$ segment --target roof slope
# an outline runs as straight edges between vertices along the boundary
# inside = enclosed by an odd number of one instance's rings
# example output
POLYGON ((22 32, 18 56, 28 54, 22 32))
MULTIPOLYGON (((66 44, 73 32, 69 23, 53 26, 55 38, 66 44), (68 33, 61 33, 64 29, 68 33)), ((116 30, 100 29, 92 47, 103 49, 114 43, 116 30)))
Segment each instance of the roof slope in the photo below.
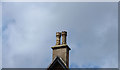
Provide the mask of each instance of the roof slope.
POLYGON ((65 63, 64 62, 61 58, 57 56, 50 65, 47 70, 69 70, 65 63))

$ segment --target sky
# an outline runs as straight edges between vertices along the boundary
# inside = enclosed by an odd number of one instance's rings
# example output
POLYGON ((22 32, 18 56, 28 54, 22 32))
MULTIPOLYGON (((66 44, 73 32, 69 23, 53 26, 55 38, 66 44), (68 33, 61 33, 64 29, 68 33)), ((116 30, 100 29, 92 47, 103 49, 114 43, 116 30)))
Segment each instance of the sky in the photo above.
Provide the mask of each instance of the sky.
POLYGON ((119 2, 119 0, 1 0, 1 2, 119 2))
POLYGON ((67 39, 67 43, 71 49, 70 52, 70 68, 117 68, 118 66, 118 3, 116 2, 102 2, 100 3, 94 2, 45 2, 6 2, 2 3, 2 67, 5 68, 47 68, 52 61, 52 51, 51 47, 55 45, 56 37, 56 32, 67 31, 68 34, 67 39))
POLYGON ((0 14, 0 70, 2 67, 2 15, 1 17, 2 13, 2 3, 0 3, 0 11, 1 9, 0 14))

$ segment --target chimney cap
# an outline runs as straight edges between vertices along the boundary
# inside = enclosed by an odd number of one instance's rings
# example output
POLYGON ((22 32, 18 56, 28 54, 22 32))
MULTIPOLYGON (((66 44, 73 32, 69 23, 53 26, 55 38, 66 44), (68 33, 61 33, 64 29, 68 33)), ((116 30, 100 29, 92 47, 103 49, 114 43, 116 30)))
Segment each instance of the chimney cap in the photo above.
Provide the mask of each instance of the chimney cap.
POLYGON ((67 31, 62 31, 62 35, 67 35, 67 31))
POLYGON ((61 32, 56 32, 56 36, 61 36, 61 32))

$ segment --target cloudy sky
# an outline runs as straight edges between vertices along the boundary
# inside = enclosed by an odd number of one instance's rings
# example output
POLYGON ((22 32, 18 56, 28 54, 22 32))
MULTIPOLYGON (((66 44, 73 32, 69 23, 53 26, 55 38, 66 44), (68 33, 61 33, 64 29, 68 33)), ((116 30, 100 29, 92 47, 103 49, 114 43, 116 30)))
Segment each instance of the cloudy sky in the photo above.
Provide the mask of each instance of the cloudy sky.
POLYGON ((2 3, 0 3, 0 70, 2 66, 2 15, 1 17, 2 13, 2 3))
POLYGON ((62 2, 59 3, 55 2, 52 3, 48 2, 35 2, 31 3, 25 2, 5 2, 7 3, 2 3, 2 48, 2 65, 3 67, 14 68, 37 68, 46 68, 51 63, 52 57, 52 51, 51 47, 55 45, 56 37, 56 32, 60 30, 60 32, 64 30, 68 32, 67 40, 67 44, 69 45, 71 49, 70 54, 70 68, 117 68, 118 66, 118 3, 116 2, 104 2, 99 3, 93 2, 62 2))

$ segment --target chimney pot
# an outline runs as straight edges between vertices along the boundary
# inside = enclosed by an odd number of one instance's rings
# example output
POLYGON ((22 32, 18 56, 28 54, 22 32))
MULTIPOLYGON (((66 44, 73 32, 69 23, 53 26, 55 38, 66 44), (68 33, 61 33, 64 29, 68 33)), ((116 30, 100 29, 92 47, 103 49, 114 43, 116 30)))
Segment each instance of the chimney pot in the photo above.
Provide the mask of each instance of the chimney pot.
POLYGON ((62 31, 62 44, 66 44, 66 40, 67 32, 66 31, 62 31))
POLYGON ((56 32, 56 45, 60 45, 60 43, 61 33, 60 32, 56 32))

